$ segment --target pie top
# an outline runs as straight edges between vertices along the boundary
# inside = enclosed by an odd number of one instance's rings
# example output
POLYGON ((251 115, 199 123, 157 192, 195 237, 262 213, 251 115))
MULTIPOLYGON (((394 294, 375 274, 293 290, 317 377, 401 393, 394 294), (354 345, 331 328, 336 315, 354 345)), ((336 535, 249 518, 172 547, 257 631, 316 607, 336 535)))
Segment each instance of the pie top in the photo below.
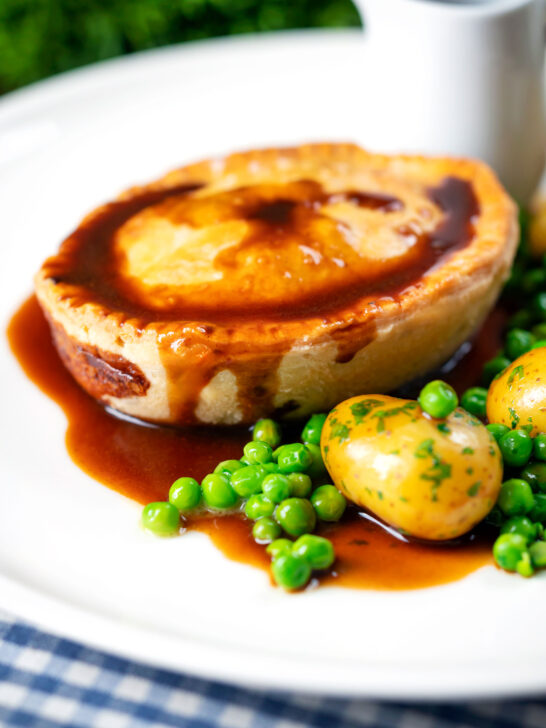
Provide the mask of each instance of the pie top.
POLYGON ((514 205, 488 167, 476 161, 375 155, 349 144, 321 144, 292 148, 248 152, 186 166, 149 185, 131 189, 114 202, 98 208, 64 241, 58 254, 45 262, 36 281, 64 308, 113 319, 138 334, 144 330, 160 332, 178 326, 185 332, 219 342, 286 342, 366 325, 381 312, 397 315, 425 301, 430 304, 444 290, 460 286, 492 265, 515 235, 514 205))

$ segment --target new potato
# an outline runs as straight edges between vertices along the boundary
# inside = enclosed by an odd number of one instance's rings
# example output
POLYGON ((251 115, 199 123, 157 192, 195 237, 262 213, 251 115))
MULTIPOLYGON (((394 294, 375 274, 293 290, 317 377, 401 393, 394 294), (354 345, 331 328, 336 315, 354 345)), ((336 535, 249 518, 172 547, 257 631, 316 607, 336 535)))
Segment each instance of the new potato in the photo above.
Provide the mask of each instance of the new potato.
POLYGON ((487 417, 490 422, 504 424, 511 428, 518 428, 529 427, 530 435, 546 432, 546 347, 540 347, 529 351, 518 358, 490 385, 487 400, 487 417))
POLYGON ((402 532, 422 539, 441 540, 455 538, 465 533, 485 517, 495 504, 502 478, 502 460, 496 441, 482 423, 459 407, 445 419, 434 419, 423 412, 417 402, 383 395, 367 395, 352 398, 335 407, 328 417, 322 432, 321 445, 325 463, 335 484, 350 500, 371 511, 381 519, 402 532))

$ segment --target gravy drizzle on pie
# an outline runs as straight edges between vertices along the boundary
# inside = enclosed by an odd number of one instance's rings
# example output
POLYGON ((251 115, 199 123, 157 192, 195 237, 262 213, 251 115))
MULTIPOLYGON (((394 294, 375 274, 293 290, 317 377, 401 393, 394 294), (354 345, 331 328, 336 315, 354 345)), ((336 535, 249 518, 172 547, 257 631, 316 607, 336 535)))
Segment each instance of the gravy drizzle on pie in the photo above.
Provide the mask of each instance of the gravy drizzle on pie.
MULTIPOLYGON (((395 197, 370 191, 350 190, 327 193, 319 183, 311 180, 241 187, 203 197, 194 194, 203 187, 199 182, 145 192, 111 203, 81 225, 63 244, 59 255, 45 264, 45 274, 56 282, 70 286, 71 304, 79 306, 91 301, 138 321, 141 328, 159 320, 180 322, 175 331, 165 333, 161 356, 167 372, 177 372, 176 360, 182 346, 192 364, 181 376, 170 376, 170 400, 177 422, 191 421, 203 387, 225 366, 237 376, 239 406, 244 421, 251 419, 256 411, 274 411, 272 399, 277 390, 276 371, 287 348, 279 342, 262 361, 263 366, 247 365, 245 345, 230 341, 211 348, 202 342, 218 323, 236 328, 239 321, 252 318, 271 322, 315 316, 334 319, 337 310, 360 298, 380 296, 394 299, 447 255, 472 241, 474 217, 480 211, 471 184, 452 176, 428 192, 431 200, 444 212, 444 218, 430 235, 413 229, 407 232, 417 238, 405 254, 390 261, 370 262, 367 272, 350 270, 352 252, 343 222, 323 213, 325 207, 344 203, 388 214, 404 209, 403 202, 395 197), (222 272, 221 280, 209 282, 206 289, 190 285, 174 292, 157 286, 143 297, 138 285, 124 273, 123 257, 115 246, 116 233, 130 220, 147 209, 177 225, 221 224, 243 220, 248 228, 240 241, 219 251, 214 258, 213 267, 222 272), (262 252, 273 274, 291 278, 304 269, 312 284, 305 288, 304 281, 281 300, 259 296, 259 292, 250 291, 250 297, 230 285, 231 278, 244 287, 249 263, 259 266, 262 252), (185 328, 183 322, 202 321, 198 339, 191 327, 185 328), (343 268, 343 275, 336 278, 337 269, 343 268)), ((355 348, 348 325, 337 330, 338 352, 336 362, 347 363, 362 346, 362 336, 355 348)), ((88 367, 80 366, 73 357, 72 368, 81 384, 102 393, 90 383, 88 367)), ((374 302, 369 304, 368 342, 374 339, 374 302)), ((137 394, 134 388, 117 387, 117 398, 137 394)))
MULTIPOLYGON (((343 281, 320 278, 314 282, 313 268, 344 268, 350 266, 344 257, 334 259, 323 251, 323 240, 334 239, 337 250, 349 249, 343 223, 321 211, 325 206, 344 203, 387 213, 403 210, 403 201, 384 194, 353 190, 326 193, 320 184, 311 180, 237 188, 204 197, 191 195, 203 186, 198 183, 144 192, 128 199, 110 203, 83 224, 65 240, 59 254, 45 264, 43 272, 55 282, 74 287, 70 295, 75 306, 91 301, 140 321, 143 326, 161 319, 165 321, 201 321, 209 325, 220 323, 235 326, 240 318, 279 321, 322 315, 331 316, 355 299, 380 295, 395 298, 447 255, 465 246, 473 239, 473 219, 480 211, 471 183, 449 176, 440 185, 429 190, 428 196, 444 213, 444 218, 431 234, 412 229, 400 232, 417 237, 417 243, 392 262, 370 263, 367 273, 344 271, 343 281), (246 253, 253 248, 252 262, 259 261, 255 253, 275 254, 274 271, 285 277, 292 275, 291 263, 297 254, 311 258, 312 266, 305 272, 312 280, 311 291, 291 296, 289 300, 253 300, 251 305, 246 297, 229 286, 229 299, 225 287, 215 281, 209 282, 207 293, 197 306, 195 286, 181 286, 188 291, 155 290, 142 301, 142 294, 134 280, 124 275, 122 261, 114 243, 117 231, 140 212, 153 207, 155 214, 177 225, 200 226, 205 216, 209 225, 235 221, 246 221, 248 230, 239 243, 224 248, 214 257, 214 267, 222 272, 222 282, 244 268, 246 253), (316 225, 321 225, 320 234, 314 235, 316 225)), ((295 261, 294 266, 298 270, 302 261, 295 261)))

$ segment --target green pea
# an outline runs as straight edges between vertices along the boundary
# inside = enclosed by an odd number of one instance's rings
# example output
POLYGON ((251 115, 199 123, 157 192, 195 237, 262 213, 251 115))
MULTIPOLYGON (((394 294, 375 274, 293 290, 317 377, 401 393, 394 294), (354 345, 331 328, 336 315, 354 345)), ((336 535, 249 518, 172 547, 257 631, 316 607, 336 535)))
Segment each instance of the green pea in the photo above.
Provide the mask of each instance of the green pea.
POLYGON ((247 466, 251 464, 250 460, 244 456, 240 458, 240 462, 243 466, 247 466))
POLYGON ((180 477, 171 486, 169 492, 169 502, 177 508, 181 512, 190 511, 200 504, 202 494, 199 483, 194 479, 190 477, 180 477))
POLYGON ((320 445, 321 434, 327 415, 323 413, 312 415, 306 424, 302 432, 301 436, 302 442, 309 443, 316 445, 320 445))
POLYGON ((509 318, 506 325, 508 330, 516 328, 521 329, 525 329, 530 326, 533 322, 533 318, 530 312, 526 309, 521 309, 509 318))
POLYGON ((539 493, 534 495, 534 505, 528 514, 531 520, 536 523, 546 523, 546 494, 541 494, 539 493))
POLYGON ((146 505, 143 509, 141 519, 142 526, 147 530, 159 536, 171 536, 179 532, 180 524, 180 515, 178 510, 173 504, 166 502, 153 502, 146 505))
POLYGON ((316 488, 311 497, 311 502, 319 518, 324 521, 334 522, 339 520, 342 516, 345 510, 347 503, 346 499, 335 486, 327 484, 316 488))
POLYGON ((305 473, 289 473, 287 476, 291 490, 290 495, 295 497, 306 498, 310 495, 312 488, 312 482, 309 475, 305 473))
POLYGON ((534 492, 539 491, 546 492, 546 463, 542 462, 534 462, 529 464, 521 471, 520 476, 530 484, 534 492))
POLYGON ((534 438, 533 445, 533 451, 534 457, 538 460, 542 461, 546 461, 546 434, 540 433, 534 438))
POLYGON ((238 495, 243 498, 247 498, 252 495, 262 492, 262 483, 266 475, 265 469, 258 465, 248 465, 235 472, 231 477, 231 486, 238 495))
POLYGON ((306 443, 306 447, 312 456, 312 463, 307 469, 307 474, 315 481, 326 475, 327 471, 322 457, 321 448, 317 445, 310 443, 306 443))
POLYGON ((281 471, 280 470, 277 463, 272 461, 272 462, 264 463, 260 466, 265 470, 266 473, 278 473, 281 471))
POLYGON ((490 432, 498 443, 503 435, 510 431, 510 428, 503 424, 492 423, 485 426, 490 432))
POLYGON ((312 465, 312 456, 307 447, 299 442, 282 446, 278 454, 277 461, 281 472, 286 474, 292 472, 304 472, 312 465))
POLYGON ((221 461, 215 468, 213 472, 226 475, 229 477, 236 471, 245 466, 241 461, 232 459, 230 460, 221 461))
POLYGON ((274 473, 266 476, 262 483, 262 488, 263 492, 269 499, 275 503, 279 503, 288 498, 291 494, 291 490, 290 483, 287 477, 281 473, 274 473))
POLYGON ((524 466, 528 461, 531 455, 533 448, 533 441, 528 432, 522 429, 515 429, 504 434, 500 439, 498 444, 504 461, 507 465, 518 467, 524 466))
POLYGON ((487 389, 480 387, 472 387, 465 391, 461 398, 461 406, 468 412, 477 417, 485 417, 486 411, 487 389))
POLYGON ((538 532, 537 526, 527 516, 514 516, 506 521, 502 526, 500 532, 501 534, 508 533, 515 533, 520 535, 525 538, 527 543, 529 543, 537 538, 538 532))
POLYGON ((442 380, 434 380, 426 385, 421 391, 418 398, 419 404, 422 410, 431 416, 439 419, 447 417, 458 406, 458 398, 454 389, 442 380))
POLYGON ((277 448, 280 445, 282 437, 281 433, 281 429, 278 423, 270 419, 259 419, 253 427, 253 439, 257 441, 261 441, 266 443, 273 449, 277 448))
POLYGON ((519 357, 530 350, 535 339, 531 332, 520 328, 514 328, 507 333, 505 343, 505 349, 508 357, 513 360, 519 357))
POLYGON ((531 560, 530 552, 527 551, 522 554, 520 561, 516 564, 516 571, 522 576, 527 578, 532 576, 534 573, 534 571, 531 560))
POLYGON ((524 480, 515 478, 506 481, 502 484, 498 499, 498 505, 502 511, 507 516, 525 515, 530 512, 535 504, 535 500, 530 485, 524 480))
POLYGON ((531 561, 534 567, 538 568, 542 568, 546 567, 546 541, 537 541, 529 546, 529 550, 531 561))
POLYGON ((546 271, 540 268, 535 268, 524 273, 521 280, 521 285, 522 291, 526 294, 533 294, 546 284, 546 271))
POLYGON ((263 494, 256 494, 250 496, 246 502, 245 507, 245 515, 252 520, 256 520, 262 517, 268 517, 273 515, 275 508, 275 503, 263 494))
POLYGON ((292 552, 293 542, 285 538, 278 538, 273 541, 266 547, 266 551, 273 559, 277 558, 280 554, 285 553, 292 552))
POLYGON ((297 539, 293 546, 293 552, 304 557, 308 562, 313 570, 321 570, 329 568, 333 563, 335 559, 335 555, 333 545, 328 539, 318 536, 310 534, 306 534, 297 539))
POLYGON ((482 372, 482 380, 484 384, 488 385, 492 382, 494 378, 510 365, 511 361, 510 359, 503 355, 498 355, 485 363, 482 372))
POLYGON ((533 299, 531 304, 531 308, 534 314, 540 319, 544 320, 546 317, 546 292, 540 292, 535 295, 533 299))
POLYGON ((307 561, 303 556, 289 552, 282 553, 272 560, 272 572, 274 580, 278 585, 287 590, 291 590, 303 588, 309 581, 311 576, 311 567, 307 561))
POLYGON ((532 327, 531 331, 537 340, 546 340, 546 322, 541 322, 532 327))
POLYGON ((496 539, 493 548, 493 555, 496 562, 502 569, 509 571, 516 571, 517 565, 521 560, 523 555, 527 550, 527 543, 524 537, 518 534, 509 533, 511 534, 503 534, 496 539))
MULTIPOLYGON (((223 510, 231 508, 237 503, 238 498, 236 492, 225 475, 212 473, 206 476, 203 480, 201 485, 205 503, 211 508, 217 510, 223 510)), ((236 471, 237 473, 242 471, 236 471)))
POLYGON ((251 441, 244 446, 244 455, 251 464, 262 464, 272 461, 272 448, 267 443, 259 441, 251 441))
POLYGON ((545 347, 546 345, 546 340, 542 339, 543 340, 538 340, 532 345, 531 350, 532 350, 545 347))
POLYGON ((316 523, 316 517, 314 508, 309 501, 305 499, 292 497, 281 502, 277 508, 275 515, 278 522, 287 534, 297 537, 314 530, 316 523))
POLYGON ((281 529, 278 523, 272 517, 260 517, 255 523, 252 530, 253 538, 259 543, 270 543, 279 537, 281 533, 281 529))

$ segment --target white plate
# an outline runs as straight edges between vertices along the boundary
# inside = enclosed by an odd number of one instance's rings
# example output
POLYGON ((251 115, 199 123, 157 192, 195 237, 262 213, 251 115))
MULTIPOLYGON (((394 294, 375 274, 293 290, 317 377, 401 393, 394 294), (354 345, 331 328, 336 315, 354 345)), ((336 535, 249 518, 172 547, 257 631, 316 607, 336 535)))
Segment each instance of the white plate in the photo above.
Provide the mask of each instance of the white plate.
MULTIPOLYGON (((0 605, 57 633, 145 661, 243 685, 365 696, 424 699, 514 695, 546 689, 546 631, 542 629, 546 584, 543 576, 524 581, 487 567, 457 583, 411 592, 378 592, 325 588, 292 597, 272 588, 265 573, 226 560, 200 533, 173 540, 153 539, 138 529, 139 506, 93 481, 72 464, 64 448, 65 419, 60 409, 25 378, 2 337, 0 348, 2 407, 0 446, 0 605)), ((4 323, 31 288, 31 275, 86 211, 124 188, 196 158, 253 146, 326 139, 354 139, 376 148, 395 149, 393 134, 363 105, 367 67, 362 36, 356 31, 303 33, 206 43, 143 54, 65 75, 9 96, 0 102, 0 192, 2 251, 0 311, 4 323)))

